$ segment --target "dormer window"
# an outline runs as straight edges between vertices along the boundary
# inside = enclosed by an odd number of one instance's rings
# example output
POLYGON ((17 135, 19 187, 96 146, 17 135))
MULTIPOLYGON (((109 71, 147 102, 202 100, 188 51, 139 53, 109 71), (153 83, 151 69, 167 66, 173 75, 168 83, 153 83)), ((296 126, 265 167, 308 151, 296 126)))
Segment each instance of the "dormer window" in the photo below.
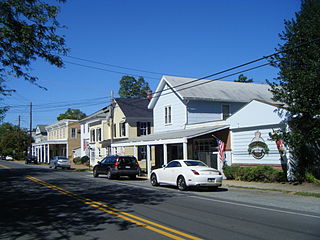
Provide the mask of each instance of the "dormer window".
POLYGON ((165 124, 171 124, 172 119, 171 118, 171 106, 166 106, 165 109, 165 124))
POLYGON ((230 110, 230 105, 228 104, 222 104, 222 119, 225 120, 231 115, 230 110))

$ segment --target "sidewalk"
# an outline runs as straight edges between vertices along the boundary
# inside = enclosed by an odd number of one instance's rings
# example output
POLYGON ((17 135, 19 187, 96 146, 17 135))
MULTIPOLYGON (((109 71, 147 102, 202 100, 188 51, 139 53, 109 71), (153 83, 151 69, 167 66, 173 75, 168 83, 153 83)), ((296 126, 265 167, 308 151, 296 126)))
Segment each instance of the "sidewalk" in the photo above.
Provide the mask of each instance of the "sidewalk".
POLYGON ((287 183, 289 182, 283 183, 270 183, 254 182, 250 182, 231 180, 223 180, 223 184, 222 187, 227 187, 250 188, 256 189, 281 191, 286 192, 299 193, 304 192, 302 193, 320 194, 320 184, 307 183, 297 184, 298 185, 287 183))

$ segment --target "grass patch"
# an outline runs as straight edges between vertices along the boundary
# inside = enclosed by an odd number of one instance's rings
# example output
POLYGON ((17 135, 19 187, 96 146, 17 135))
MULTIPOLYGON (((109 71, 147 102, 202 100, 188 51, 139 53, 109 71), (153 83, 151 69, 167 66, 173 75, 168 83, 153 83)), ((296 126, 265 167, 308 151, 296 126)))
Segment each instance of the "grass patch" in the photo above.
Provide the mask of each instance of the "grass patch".
POLYGON ((296 192, 284 190, 278 189, 261 188, 251 187, 237 186, 231 185, 227 185, 230 187, 244 189, 258 190, 267 191, 283 192, 282 193, 297 195, 300 196, 315 197, 320 198, 320 193, 302 192, 296 192))

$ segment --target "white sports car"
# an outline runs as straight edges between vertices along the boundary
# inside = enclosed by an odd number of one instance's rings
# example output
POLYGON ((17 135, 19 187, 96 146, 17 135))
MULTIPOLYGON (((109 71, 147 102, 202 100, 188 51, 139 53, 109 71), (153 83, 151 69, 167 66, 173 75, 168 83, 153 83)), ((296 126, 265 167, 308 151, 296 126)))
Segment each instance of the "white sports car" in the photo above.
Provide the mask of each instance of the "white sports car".
POLYGON ((163 166, 163 167, 152 171, 150 179, 152 186, 157 186, 161 184, 165 184, 177 186, 179 190, 183 191, 184 190, 191 186, 199 187, 200 186, 205 186, 215 188, 215 189, 222 185, 222 177, 221 172, 213 168, 209 167, 201 161, 195 160, 174 160, 163 166))

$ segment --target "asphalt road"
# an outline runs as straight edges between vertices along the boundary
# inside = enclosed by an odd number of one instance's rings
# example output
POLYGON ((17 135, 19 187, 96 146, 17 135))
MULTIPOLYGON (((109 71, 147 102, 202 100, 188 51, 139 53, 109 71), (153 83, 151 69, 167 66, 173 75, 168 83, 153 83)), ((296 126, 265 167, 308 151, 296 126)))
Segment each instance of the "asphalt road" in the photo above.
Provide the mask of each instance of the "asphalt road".
POLYGON ((125 178, 118 180, 109 180, 103 177, 94 179, 91 174, 71 171, 50 169, 44 166, 29 165, 13 162, 0 161, 0 239, 144 239, 288 239, 320 239, 320 202, 318 198, 294 196, 287 194, 261 191, 226 188, 222 188, 217 191, 208 190, 179 192, 176 188, 168 187, 151 187, 147 181, 139 179, 131 182, 125 178))

